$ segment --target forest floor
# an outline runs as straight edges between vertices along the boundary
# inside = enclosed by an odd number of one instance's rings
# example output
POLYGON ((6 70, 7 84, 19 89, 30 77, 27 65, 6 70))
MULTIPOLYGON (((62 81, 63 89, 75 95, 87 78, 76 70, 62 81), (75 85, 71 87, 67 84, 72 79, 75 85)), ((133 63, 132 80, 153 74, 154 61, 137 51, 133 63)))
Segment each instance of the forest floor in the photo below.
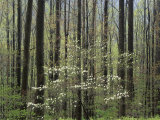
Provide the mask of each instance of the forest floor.
MULTIPOLYGON (((98 120, 160 120, 160 117, 150 118, 132 118, 124 117, 126 118, 121 118, 117 119, 113 118, 109 119, 108 117, 108 119, 104 118, 95 119, 98 120)), ((58 119, 61 120, 74 120, 72 119, 58 119)), ((89 119, 92 120, 96 120, 94 119, 89 119)))

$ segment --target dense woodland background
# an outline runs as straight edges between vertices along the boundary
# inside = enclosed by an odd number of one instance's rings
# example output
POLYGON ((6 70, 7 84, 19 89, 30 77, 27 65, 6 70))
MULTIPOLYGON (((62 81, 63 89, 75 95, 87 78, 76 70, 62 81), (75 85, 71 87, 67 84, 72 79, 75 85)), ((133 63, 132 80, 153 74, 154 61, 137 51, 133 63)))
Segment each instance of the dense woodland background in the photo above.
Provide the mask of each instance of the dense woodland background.
POLYGON ((160 111, 160 0, 0 0, 0 120, 57 120, 70 119, 83 120, 112 120, 122 118, 127 120, 131 117, 144 119, 148 118, 159 119, 160 111))

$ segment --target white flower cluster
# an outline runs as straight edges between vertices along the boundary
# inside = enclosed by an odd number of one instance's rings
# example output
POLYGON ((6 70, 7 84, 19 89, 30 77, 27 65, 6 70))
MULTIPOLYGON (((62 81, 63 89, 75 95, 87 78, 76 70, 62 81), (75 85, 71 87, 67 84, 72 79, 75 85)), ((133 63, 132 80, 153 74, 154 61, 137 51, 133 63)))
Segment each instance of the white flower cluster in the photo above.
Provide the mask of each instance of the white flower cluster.
POLYGON ((69 88, 76 88, 74 89, 78 88, 81 88, 81 90, 84 90, 92 88, 96 88, 95 83, 96 82, 89 81, 87 82, 83 82, 77 85, 72 86, 69 88))
POLYGON ((37 90, 41 91, 48 88, 46 87, 48 86, 44 86, 40 87, 32 87, 33 90, 37 90))
POLYGON ((35 104, 31 102, 28 102, 27 105, 27 107, 30 107, 34 109, 35 108, 41 108, 45 106, 45 104, 35 104))
POLYGON ((59 79, 58 79, 54 81, 49 82, 52 84, 61 83, 63 81, 59 79))
POLYGON ((64 93, 60 93, 59 96, 61 97, 65 97, 67 95, 64 93))
POLYGON ((75 86, 71 86, 71 88, 81 88, 83 86, 79 85, 73 85, 75 86))
POLYGON ((125 91, 124 93, 116 93, 118 94, 111 96, 113 97, 105 98, 104 99, 105 103, 107 104, 109 101, 121 99, 123 97, 129 97, 128 92, 125 91))

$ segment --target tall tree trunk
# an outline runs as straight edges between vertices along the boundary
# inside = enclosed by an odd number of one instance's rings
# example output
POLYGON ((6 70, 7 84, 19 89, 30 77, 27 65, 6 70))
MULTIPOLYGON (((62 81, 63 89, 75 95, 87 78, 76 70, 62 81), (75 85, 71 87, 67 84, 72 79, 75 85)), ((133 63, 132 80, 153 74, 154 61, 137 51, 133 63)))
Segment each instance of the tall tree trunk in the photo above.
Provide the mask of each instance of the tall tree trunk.
POLYGON ((60 42, 61 38, 60 33, 60 2, 61 4, 60 0, 56 0, 56 35, 55 50, 55 57, 54 55, 55 64, 56 72, 55 70, 54 80, 58 80, 59 78, 59 73, 60 59, 60 42))
MULTIPOLYGON (((159 83, 160 79, 160 76, 159 78, 160 72, 160 63, 159 65, 160 61, 160 54, 159 56, 160 52, 160 39, 159 41, 160 37, 160 1, 158 0, 157 0, 156 13, 156 51, 155 62, 156 66, 155 64, 156 68, 155 73, 156 71, 155 75, 156 74, 155 78, 156 76, 156 80, 158 84, 157 83, 157 87, 156 90, 157 88, 156 102, 156 106, 160 105, 159 104, 160 98, 160 90, 159 86, 160 82, 159 83)), ((156 113, 160 115, 160 109, 158 108, 156 108, 156 113)))
POLYGON ((97 1, 95 0, 93 0, 92 16, 91 31, 89 37, 90 48, 91 50, 90 54, 91 58, 90 65, 90 77, 91 75, 94 79, 95 73, 94 59, 95 51, 94 53, 95 50, 94 49, 95 45, 94 47, 95 43, 95 28, 96 14, 96 7, 97 1))
POLYGON ((125 8, 124 13, 125 11, 124 15, 125 13, 124 18, 124 27, 125 25, 124 30, 125 34, 124 41, 124 49, 126 53, 127 51, 127 19, 128 15, 127 17, 128 13, 128 0, 125 0, 125 6, 124 10, 125 8))
MULTIPOLYGON (((129 0, 128 3, 129 8, 128 11, 128 51, 129 55, 128 62, 127 79, 127 90, 129 97, 129 101, 132 102, 134 97, 134 90, 133 75, 133 54, 134 50, 133 49, 133 4, 134 0, 129 0)), ((129 104, 129 108, 130 106, 132 104, 129 104)))
MULTIPOLYGON (((143 35, 144 39, 143 37, 143 44, 142 42, 143 46, 143 51, 142 49, 143 53, 143 56, 142 61, 143 65, 142 63, 143 69, 144 72, 143 73, 143 78, 146 84, 148 82, 145 81, 146 77, 146 71, 145 67, 146 53, 145 48, 146 50, 146 44, 145 44, 147 39, 146 36, 146 6, 147 0, 144 0, 144 24, 143 35)), ((147 86, 145 83, 145 87, 146 87, 144 91, 145 92, 144 96, 145 94, 144 98, 145 96, 144 101, 144 117, 148 116, 147 115, 147 86)))
POLYGON ((104 68, 104 74, 105 84, 107 84, 107 77, 108 69, 107 65, 108 65, 107 61, 108 51, 108 4, 109 0, 105 0, 104 11, 104 38, 102 44, 103 44, 102 49, 103 49, 104 65, 103 64, 104 68))
MULTIPOLYGON (((81 0, 78 0, 78 4, 77 2, 78 8, 78 15, 77 30, 77 69, 78 67, 77 72, 77 84, 81 84, 81 25, 82 27, 81 22, 81 2, 82 4, 81 0)), ((81 107, 82 103, 81 92, 81 88, 78 88, 77 93, 78 98, 77 103, 77 109, 76 113, 77 111, 76 116, 77 114, 76 118, 77 120, 81 120, 82 118, 82 105, 81 107)))
POLYGON ((35 112, 37 120, 38 119, 42 119, 44 115, 44 106, 43 108, 44 100, 44 91, 43 86, 45 85, 44 70, 44 19, 45 5, 45 1, 43 0, 38 0, 38 6, 36 22, 36 58, 37 74, 37 86, 39 89, 37 89, 35 99, 35 104, 40 104, 41 107, 39 107, 35 108, 35 112), (41 87, 43 89, 40 89, 41 87))
MULTIPOLYGON (((95 61, 95 38, 96 34, 95 36, 96 31, 95 33, 96 29, 95 31, 96 16, 97 2, 97 0, 92 0, 93 5, 92 12, 92 16, 91 25, 89 37, 89 43, 90 53, 89 51, 90 57, 90 61, 89 61, 90 63, 89 68, 90 66, 89 71, 89 76, 90 76, 92 80, 90 81, 88 81, 94 83, 96 79, 95 72, 95 66, 96 68, 95 61)), ((94 115, 94 100, 95 92, 93 88, 91 88, 89 91, 88 99, 89 111, 88 113, 89 117, 93 117, 94 115)), ((94 86, 90 86, 92 87, 94 86)))
MULTIPOLYGON (((73 45, 75 46, 74 49, 76 52, 73 52, 76 54, 73 58, 73 65, 75 68, 77 61, 77 55, 76 51, 77 53, 76 49, 77 51, 76 46, 77 48, 76 38, 76 31, 77 33, 76 28, 77 24, 76 20, 77 22, 77 17, 75 16, 73 18, 73 26, 74 24, 73 31, 73 39, 72 37, 73 41, 73 45)), ((72 90, 73 99, 72 100, 72 104, 73 104, 72 106, 72 119, 76 119, 76 107, 74 107, 75 104, 74 101, 76 100, 75 94, 73 92, 75 91, 72 90)), ((73 4, 73 14, 75 15, 76 13, 76 5, 77 1, 74 1, 73 4)), ((74 83, 79 82, 77 80, 73 83, 76 84, 74 83)))
MULTIPOLYGON (((54 27, 53 29, 51 25, 50 28, 50 40, 49 38, 50 45, 49 58, 50 62, 49 60, 50 64, 51 71, 49 71, 49 77, 50 81, 53 81, 53 39, 54 27)), ((53 21, 53 17, 54 9, 54 5, 53 0, 50 0, 50 24, 54 24, 52 23, 53 21)))
MULTIPOLYGON (((109 34, 108 29, 108 15, 109 17, 108 10, 108 6, 109 0, 105 0, 104 3, 105 1, 104 6, 104 29, 103 33, 102 46, 102 51, 103 57, 102 55, 103 59, 103 72, 104 82, 104 86, 107 86, 108 82, 108 77, 107 79, 108 71, 108 62, 109 64, 108 59, 108 55, 109 57, 108 50, 108 41, 109 37, 107 36, 109 36, 108 32, 109 34)), ((106 90, 104 90, 104 99, 106 96, 108 91, 106 90)), ((106 106, 105 104, 104 109, 107 109, 107 105, 106 106)))
MULTIPOLYGON (((15 0, 13 0, 12 4, 13 8, 13 47, 12 45, 13 49, 13 52, 15 52, 15 0)), ((12 60, 13 58, 12 63, 12 79, 11 86, 13 87, 14 86, 15 72, 15 54, 13 54, 13 56, 12 60)))
MULTIPOLYGON (((69 31, 69 27, 70 23, 69 25, 70 21, 70 0, 69 1, 68 5, 69 3, 68 10, 68 22, 67 19, 67 0, 65 0, 64 3, 64 28, 65 42, 65 68, 66 66, 65 71, 65 88, 64 88, 67 96, 68 88, 67 90, 68 80, 68 72, 67 68, 68 60, 68 41, 69 31)), ((67 114, 67 99, 65 99, 63 104, 63 108, 65 112, 65 117, 66 119, 68 115, 67 114)))
POLYGON ((149 112, 149 116, 150 118, 152 113, 151 112, 152 107, 151 109, 151 93, 152 95, 151 88, 151 33, 150 35, 151 27, 151 21, 150 6, 150 1, 148 0, 148 51, 147 49, 148 53, 148 61, 147 59, 148 63, 148 77, 149 75, 148 79, 148 83, 149 81, 148 86, 148 98, 149 102, 148 100, 149 104, 148 102, 148 108, 150 109, 149 112))
MULTIPOLYGON (((53 73, 53 68, 54 70, 53 65, 54 67, 53 60, 54 62, 53 55, 53 45, 54 47, 53 42, 53 36, 55 32, 55 28, 53 28, 53 24, 55 23, 54 20, 54 8, 55 4, 54 6, 54 0, 50 0, 50 7, 49 20, 50 28, 49 26, 50 31, 48 32, 50 32, 49 43, 50 47, 49 52, 49 68, 50 66, 49 75, 49 87, 50 87, 53 85, 50 86, 50 83, 53 82, 54 78, 53 73)), ((51 97, 53 100, 53 96, 52 92, 54 92, 49 90, 48 92, 48 96, 51 100, 51 97)), ((51 109, 53 109, 53 105, 50 101, 49 105, 50 104, 51 109)))
POLYGON ((27 100, 26 102, 27 93, 28 83, 28 79, 29 73, 28 75, 29 69, 29 65, 30 55, 29 51, 30 45, 30 40, 31 30, 32 14, 32 10, 33 0, 28 0, 28 6, 26 16, 25 31, 24 46, 24 53, 23 62, 23 66, 22 81, 22 87, 21 91, 22 89, 21 93, 24 101, 24 108, 28 107, 26 105, 27 100))
POLYGON ((155 80, 155 27, 156 13, 156 6, 155 8, 156 4, 155 0, 153 2, 153 16, 152 31, 152 115, 154 118, 155 114, 155 84, 154 86, 155 80))
MULTIPOLYGON (((83 80, 86 84, 88 81, 88 60, 89 62, 88 57, 88 46, 89 30, 89 23, 88 19, 89 21, 89 15, 88 17, 89 13, 88 4, 88 0, 84 0, 86 1, 83 0, 83 12, 84 12, 83 15, 83 34, 82 32, 83 38, 83 45, 82 45, 84 52, 85 56, 84 54, 83 65, 83 80), (85 19, 86 17, 86 20, 85 19), (85 23, 86 22, 86 25, 85 23)), ((84 114, 84 118, 87 120, 89 120, 89 103, 88 105, 89 101, 89 92, 86 88, 86 90, 84 90, 84 108, 83 106, 84 114)))
MULTIPOLYGON (((82 71, 83 75, 83 82, 86 83, 87 83, 88 73, 88 42, 87 35, 87 31, 86 27, 87 29, 86 21, 87 23, 88 13, 87 11, 88 7, 87 9, 88 5, 87 0, 83 0, 83 4, 82 9, 83 13, 81 14, 83 14, 82 18, 83 18, 82 35, 82 41, 83 57, 83 73, 82 71)), ((84 118, 87 120, 89 120, 88 111, 88 90, 84 90, 84 104, 83 108, 84 114, 84 118)))
POLYGON ((6 17, 6 31, 7 45, 8 54, 7 67, 7 85, 9 83, 10 75, 10 34, 9 21, 9 4, 8 0, 7 1, 7 5, 6 8, 7 6, 6 17))
MULTIPOLYGON (((118 62, 119 60, 118 68, 118 72, 117 70, 118 75, 121 79, 120 84, 122 87, 124 93, 125 87, 125 76, 124 61, 124 56, 123 58, 124 50, 124 0, 119 0, 119 42, 118 46, 119 50, 119 58, 118 62)), ((120 116, 125 116, 126 108, 125 102, 125 98, 123 95, 122 98, 120 100, 120 116)))
POLYGON ((22 13, 21 15, 22 11, 21 8, 22 10, 21 6, 22 8, 22 3, 21 2, 23 1, 19 0, 18 1, 18 8, 17 6, 18 14, 18 20, 17 18, 18 27, 17 25, 18 31, 18 39, 17 44, 18 42, 17 55, 17 59, 16 57, 17 65, 16 71, 17 81, 17 86, 20 87, 21 83, 21 47, 22 33, 22 13))
MULTIPOLYGON (((109 59, 110 63, 110 95, 113 95, 113 91, 114 87, 113 88, 114 82, 114 81, 112 77, 113 75, 113 68, 112 55, 112 42, 114 33, 112 36, 110 34, 110 61, 109 59)), ((111 16, 112 14, 112 20, 114 16, 114 11, 112 6, 112 12, 111 16)), ((111 3, 113 7, 114 2, 113 4, 113 0, 112 0, 112 3, 111 3)), ((113 22, 112 23, 113 25, 113 22)))
POLYGON ((147 10, 148 14, 148 21, 147 25, 148 23, 146 30, 146 69, 147 67, 146 72, 146 92, 145 90, 146 94, 144 95, 146 95, 145 99, 146 97, 146 109, 147 107, 146 113, 146 117, 151 117, 151 110, 150 112, 151 108, 150 95, 150 85, 151 87, 150 82, 150 10, 149 1, 147 0, 147 4, 148 4, 147 8, 148 12, 147 10))

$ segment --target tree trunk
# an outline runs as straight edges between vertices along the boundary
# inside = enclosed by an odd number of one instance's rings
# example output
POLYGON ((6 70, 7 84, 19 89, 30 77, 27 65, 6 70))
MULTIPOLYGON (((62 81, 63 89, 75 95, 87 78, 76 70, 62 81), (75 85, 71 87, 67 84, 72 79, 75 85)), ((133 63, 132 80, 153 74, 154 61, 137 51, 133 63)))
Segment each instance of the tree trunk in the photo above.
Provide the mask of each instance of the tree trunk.
POLYGON ((7 1, 7 5, 6 8, 7 6, 6 17, 6 31, 7 45, 8 57, 7 60, 8 58, 7 63, 7 84, 9 84, 10 74, 10 34, 9 21, 9 4, 8 0, 7 1))
POLYGON ((108 65, 107 61, 108 51, 108 4, 109 0, 105 0, 104 11, 104 36, 102 44, 103 46, 102 45, 103 52, 104 66, 103 64, 104 68, 103 67, 104 70, 104 74, 105 84, 107 84, 107 77, 108 69, 107 65, 108 65))
MULTIPOLYGON (((156 70, 155 69, 156 74, 155 72, 156 76, 155 75, 156 79, 156 80, 158 84, 157 83, 157 87, 156 90, 157 88, 156 102, 156 106, 160 105, 159 104, 160 98, 160 90, 159 86, 160 82, 159 83, 160 79, 160 76, 159 78, 160 72, 160 54, 159 56, 160 52, 160 39, 159 41, 160 37, 160 1, 158 0, 157 0, 156 15, 156 31, 157 29, 156 34, 156 54, 155 58, 156 70)), ((160 115, 160 109, 158 108, 156 108, 156 113, 160 115)))
POLYGON ((56 0, 56 35, 55 50, 55 54, 54 58, 55 62, 55 66, 56 70, 55 71, 54 80, 58 80, 59 78, 59 72, 60 60, 59 62, 60 58, 60 42, 61 38, 60 33, 60 0, 56 0))
MULTIPOLYGON (((83 38, 83 47, 82 45, 84 52, 85 56, 84 54, 83 67, 83 72, 84 70, 83 75, 83 80, 86 84, 88 81, 88 61, 89 63, 88 56, 88 46, 89 30, 89 20, 88 22, 89 18, 89 13, 88 4, 88 0, 84 0, 86 1, 83 1, 83 13, 84 11, 83 16, 83 34, 82 32, 83 38), (85 26, 85 21, 86 21, 86 25, 85 26), (86 20, 85 19, 86 17, 86 20)), ((88 90, 84 90, 84 109, 83 107, 84 113, 84 118, 87 120, 89 120, 89 92, 88 90)))
MULTIPOLYGON (((68 91, 67 86, 69 82, 68 81, 68 69, 67 71, 68 67, 67 69, 68 59, 68 41, 69 31, 69 27, 70 23, 69 25, 70 21, 70 0, 69 1, 68 5, 69 3, 68 10, 68 23, 67 20, 67 0, 65 0, 64 3, 64 28, 65 42, 65 68, 66 66, 65 71, 65 89, 64 87, 66 95, 67 98, 67 93, 68 91)), ((66 119, 68 115, 67 114, 67 99, 65 99, 63 103, 63 108, 65 112, 65 117, 66 119)))
POLYGON ((28 75, 29 69, 29 68, 30 52, 29 54, 30 50, 29 52, 30 44, 30 40, 31 30, 32 14, 32 10, 33 0, 28 0, 28 6, 26 16, 25 31, 24 46, 24 53, 23 62, 23 66, 22 81, 22 87, 21 91, 22 89, 21 93, 24 101, 24 108, 26 109, 27 106, 26 105, 27 90, 28 86, 28 79, 29 73, 28 75))
MULTIPOLYGON (((12 45, 13 49, 13 52, 15 52, 15 0, 13 0, 12 4, 13 8, 13 47, 12 45)), ((13 54, 13 56, 12 60, 13 58, 12 63, 12 78, 11 87, 15 86, 14 85, 15 73, 15 54, 13 54)))
MULTIPOLYGON (((49 77, 50 81, 53 81, 53 39, 54 27, 53 29, 51 25, 50 28, 50 40, 49 38, 50 45, 49 58, 50 66, 51 70, 49 72, 49 77)), ((54 7, 53 0, 50 0, 50 23, 52 26, 53 22, 52 24, 53 20, 51 19, 53 19, 54 7)))
MULTIPOLYGON (((120 86, 121 84, 123 91, 122 89, 123 93, 125 89, 125 76, 124 61, 124 56, 123 58, 124 50, 124 0, 119 0, 119 42, 118 46, 119 50, 119 58, 118 62, 119 60, 118 68, 118 72, 117 70, 118 75, 121 79, 120 82, 120 86)), ((120 116, 125 116, 126 108, 125 102, 125 98, 123 95, 122 98, 120 100, 120 116)))
POLYGON ((127 90, 129 97, 129 101, 132 102, 134 97, 134 90, 133 75, 133 51, 134 53, 133 48, 133 4, 134 0, 129 0, 128 5, 129 6, 128 13, 128 54, 129 52, 128 63, 127 78, 127 90))
MULTIPOLYGON (((81 22, 81 0, 78 0, 78 4, 77 2, 78 8, 78 15, 77 30, 77 69, 78 67, 77 72, 77 84, 80 85, 81 83, 81 25, 82 27, 81 22)), ((79 120, 83 119, 82 118, 82 105, 81 107, 82 103, 81 92, 81 88, 78 88, 77 93, 78 98, 77 103, 76 119, 79 120)))
POLYGON ((22 12, 21 8, 22 10, 21 6, 22 8, 22 3, 21 2, 23 1, 19 0, 18 1, 18 9, 17 7, 18 11, 18 20, 17 18, 18 27, 17 25, 18 31, 18 46, 17 50, 18 48, 17 53, 17 59, 16 57, 17 63, 17 67, 16 71, 17 77, 17 86, 20 87, 21 83, 21 47, 22 33, 22 17, 21 12, 22 12))
POLYGON ((155 84, 154 86, 155 80, 155 22, 156 18, 155 20, 156 16, 156 6, 155 8, 156 4, 155 0, 153 2, 153 16, 152 31, 152 91, 151 89, 152 93, 152 115, 154 118, 155 114, 155 84))
POLYGON ((36 22, 36 58, 37 74, 37 86, 38 88, 36 92, 35 100, 35 104, 40 104, 41 107, 39 107, 35 108, 35 114, 37 119, 42 119, 42 118, 44 115, 44 106, 43 108, 44 100, 44 91, 43 87, 45 83, 44 72, 44 19, 45 5, 45 1, 43 0, 38 0, 38 6, 36 22))

